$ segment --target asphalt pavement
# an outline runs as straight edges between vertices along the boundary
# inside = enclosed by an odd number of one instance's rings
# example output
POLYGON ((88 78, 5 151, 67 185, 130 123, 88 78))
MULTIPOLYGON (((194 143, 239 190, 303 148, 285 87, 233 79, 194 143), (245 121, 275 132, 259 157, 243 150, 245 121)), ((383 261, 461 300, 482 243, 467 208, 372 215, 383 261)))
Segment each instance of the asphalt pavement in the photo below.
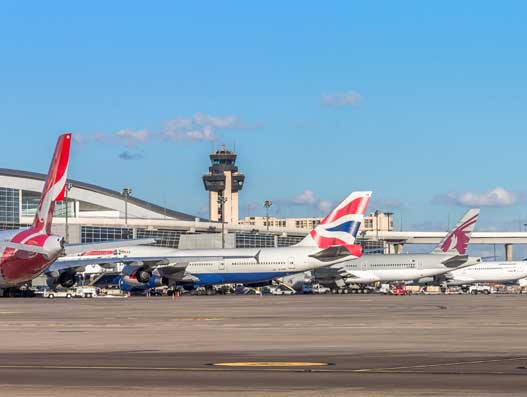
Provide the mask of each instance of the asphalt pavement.
POLYGON ((359 395, 363 396, 414 395, 442 396, 447 395, 524 395, 527 388, 527 351, 525 340, 527 329, 526 295, 426 296, 331 295, 327 296, 231 296, 166 298, 162 297, 115 299, 0 299, 0 395, 48 396, 97 395, 226 395, 359 395))

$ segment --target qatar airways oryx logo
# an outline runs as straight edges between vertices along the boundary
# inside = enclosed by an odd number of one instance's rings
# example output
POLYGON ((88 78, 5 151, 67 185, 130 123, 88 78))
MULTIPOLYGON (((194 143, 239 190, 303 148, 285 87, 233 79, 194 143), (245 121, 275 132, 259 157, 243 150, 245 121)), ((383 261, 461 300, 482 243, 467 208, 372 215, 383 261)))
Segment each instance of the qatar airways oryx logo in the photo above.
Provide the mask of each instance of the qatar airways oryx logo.
POLYGON ((470 238, 470 233, 472 232, 473 226, 477 221, 479 215, 477 214, 465 221, 453 231, 451 233, 445 240, 440 247, 443 252, 447 252, 455 248, 459 254, 464 255, 466 252, 470 238))

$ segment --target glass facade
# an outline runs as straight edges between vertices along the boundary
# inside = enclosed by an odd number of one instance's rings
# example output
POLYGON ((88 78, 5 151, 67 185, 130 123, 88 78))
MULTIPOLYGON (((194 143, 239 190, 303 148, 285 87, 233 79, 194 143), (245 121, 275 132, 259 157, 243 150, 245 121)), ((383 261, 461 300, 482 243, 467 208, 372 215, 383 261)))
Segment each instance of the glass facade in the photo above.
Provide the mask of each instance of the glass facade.
MULTIPOLYGON (((60 202, 56 202, 55 206, 54 215, 56 217, 66 217, 66 201, 58 201, 60 202)), ((68 200, 68 217, 75 217, 75 202, 72 200, 68 200)))
POLYGON ((40 197, 40 193, 31 192, 27 191, 22 191, 22 201, 21 205, 22 209, 22 216, 29 217, 33 217, 36 213, 38 208, 40 197))
MULTIPOLYGON (((41 194, 27 191, 23 191, 22 194, 21 207, 22 205, 22 216, 29 217, 33 217, 36 213, 38 209, 41 194)), ((54 217, 66 217, 66 208, 65 201, 60 201, 55 203, 54 217)), ((68 217, 75 217, 75 204, 74 200, 68 200, 68 217)))
MULTIPOLYGON (((287 247, 296 244, 304 238, 300 236, 276 236, 272 234, 235 233, 236 248, 254 248, 287 247)), ((109 240, 131 239, 134 235, 134 228, 121 228, 98 226, 81 226, 81 242, 95 242, 109 240)), ((181 235, 189 232, 185 230, 169 229, 149 229, 139 228, 135 230, 136 238, 154 238, 158 241, 153 245, 172 248, 178 248, 181 235)))
POLYGON ((367 241, 359 239, 357 239, 357 243, 362 245, 364 255, 373 254, 384 254, 385 250, 385 245, 384 241, 367 241))
POLYGON ((17 189, 6 188, 0 187, 0 226, 3 230, 10 229, 14 229, 19 227, 20 218, 19 203, 19 190, 17 189))
POLYGON ((236 244, 236 248, 258 248, 275 247, 275 236, 271 234, 242 233, 236 233, 235 238, 236 244))
POLYGON ((101 226, 81 226, 81 242, 84 243, 93 242, 97 242, 109 240, 116 240, 133 239, 133 228, 99 227, 101 226))
POLYGON ((137 229, 137 238, 154 238, 158 241, 153 245, 174 248, 178 248, 181 234, 185 234, 187 232, 183 230, 160 229, 156 230, 148 229, 137 229))
POLYGON ((278 239, 278 247, 288 247, 296 244, 303 240, 305 238, 302 236, 279 236, 278 239))

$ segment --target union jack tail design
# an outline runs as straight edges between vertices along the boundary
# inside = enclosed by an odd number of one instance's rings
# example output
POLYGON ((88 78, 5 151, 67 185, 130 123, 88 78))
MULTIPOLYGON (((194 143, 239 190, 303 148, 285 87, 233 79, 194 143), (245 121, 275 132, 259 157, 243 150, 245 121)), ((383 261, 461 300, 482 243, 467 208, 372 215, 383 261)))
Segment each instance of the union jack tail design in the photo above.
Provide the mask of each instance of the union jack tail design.
POLYGON ((372 194, 369 190, 365 192, 353 192, 343 201, 325 218, 321 222, 316 228, 312 230, 308 236, 297 245, 301 246, 311 246, 323 249, 342 246, 352 252, 358 252, 354 243, 372 194))
POLYGON ((45 230, 46 234, 51 234, 51 226, 55 202, 63 200, 65 195, 66 182, 69 159, 71 140, 71 133, 61 135, 58 139, 57 143, 40 200, 39 206, 33 222, 33 228, 40 230, 45 230))
POLYGON ((480 210, 478 209, 469 209, 467 212, 456 225, 439 244, 432 252, 435 254, 443 254, 445 253, 455 255, 465 255, 470 241, 471 235, 474 229, 479 216, 480 210))

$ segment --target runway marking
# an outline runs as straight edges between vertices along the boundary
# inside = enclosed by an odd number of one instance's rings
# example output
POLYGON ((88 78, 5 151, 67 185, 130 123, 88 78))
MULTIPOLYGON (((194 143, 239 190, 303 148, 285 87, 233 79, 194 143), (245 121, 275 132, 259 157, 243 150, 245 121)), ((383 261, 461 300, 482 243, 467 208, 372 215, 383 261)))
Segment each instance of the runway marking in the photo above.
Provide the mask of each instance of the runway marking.
POLYGON ((427 364, 423 364, 408 366, 389 367, 383 368, 376 368, 358 369, 354 372, 365 372, 376 371, 374 372, 384 371, 388 372, 393 371, 398 371, 406 369, 413 369, 428 368, 441 367, 461 365, 480 364, 510 361, 527 360, 527 357, 516 357, 512 358, 490 359, 484 360, 462 361, 445 363, 427 364))
POLYGON ((235 367, 310 367, 327 366, 332 365, 331 363, 317 362, 225 362, 221 363, 215 363, 211 364, 212 366, 235 367))
POLYGON ((300 373, 345 373, 368 374, 385 374, 448 375, 515 375, 526 376, 525 372, 482 371, 476 372, 425 372, 415 371, 416 369, 453 366, 460 365, 480 364, 496 362, 527 360, 527 357, 515 357, 511 358, 464 361, 434 364, 422 364, 418 365, 380 368, 364 368, 360 369, 346 368, 310 368, 336 365, 332 363, 310 362, 249 362, 208 364, 208 367, 151 367, 91 365, 0 365, 0 369, 23 369, 46 370, 91 370, 136 371, 193 372, 272 372, 289 373, 293 372, 300 373), (241 367, 240 364, 247 364, 241 367))

